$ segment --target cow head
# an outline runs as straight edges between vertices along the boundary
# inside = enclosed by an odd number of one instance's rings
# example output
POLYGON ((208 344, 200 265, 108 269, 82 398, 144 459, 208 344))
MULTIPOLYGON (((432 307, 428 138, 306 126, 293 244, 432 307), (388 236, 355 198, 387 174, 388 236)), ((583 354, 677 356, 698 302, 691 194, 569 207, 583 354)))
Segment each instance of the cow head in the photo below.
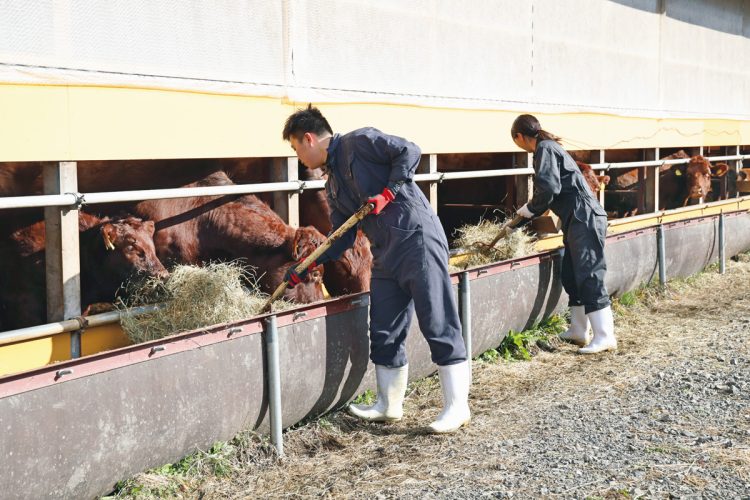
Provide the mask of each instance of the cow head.
POLYGON ((325 236, 312 226, 308 226, 304 227, 296 228, 291 251, 291 257, 296 260, 306 257, 322 244, 326 240, 325 236))
POLYGON ((597 176, 591 166, 581 161, 576 161, 577 164, 591 192, 595 195, 600 191, 604 189, 606 185, 610 182, 610 176, 606 175, 597 176))
POLYGON ((712 172, 710 162, 702 156, 698 155, 691 158, 687 166, 684 170, 685 180, 685 184, 687 188, 687 197, 684 204, 691 200, 701 199, 706 197, 711 190, 711 178, 712 172))
POLYGON ((169 274, 156 255, 153 239, 155 228, 153 221, 146 221, 133 217, 128 217, 123 219, 106 221, 89 231, 94 232, 92 240, 84 244, 97 246, 99 250, 95 252, 88 248, 90 255, 102 255, 101 261, 87 263, 96 267, 95 272, 101 283, 113 284, 118 281, 118 285, 133 277, 150 277, 165 278, 169 274))
MULTIPOLYGON (((325 236, 312 226, 301 227, 296 229, 291 253, 291 257, 296 261, 304 258, 308 256, 326 240, 325 236)), ((322 284, 323 266, 317 266, 313 271, 308 274, 307 281, 316 281, 322 284)))

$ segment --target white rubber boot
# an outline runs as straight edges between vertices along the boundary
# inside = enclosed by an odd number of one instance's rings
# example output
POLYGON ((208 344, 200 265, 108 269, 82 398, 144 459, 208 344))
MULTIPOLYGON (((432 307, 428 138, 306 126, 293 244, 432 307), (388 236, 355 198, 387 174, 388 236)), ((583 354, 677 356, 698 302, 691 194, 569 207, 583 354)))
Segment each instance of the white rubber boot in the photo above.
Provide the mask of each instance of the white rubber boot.
POLYGON ((593 312, 587 315, 592 327, 593 335, 593 339, 589 345, 578 350, 579 354, 593 354, 617 349, 617 341, 614 332, 614 325, 613 314, 610 306, 593 312))
POLYGON ((428 426, 432 433, 451 433, 470 422, 470 411, 468 403, 468 397, 471 380, 471 370, 468 360, 460 363, 446 366, 437 366, 444 400, 444 409, 435 421, 428 426))
POLYGON ((391 368, 381 365, 375 365, 376 372, 377 390, 376 402, 372 405, 350 405, 347 410, 354 416, 364 420, 377 422, 394 421, 400 420, 403 415, 403 403, 407 386, 408 374, 408 365, 396 368, 391 368))
POLYGON ((559 335, 561 339, 582 347, 586 345, 590 342, 589 329, 590 324, 584 306, 570 306, 570 324, 568 329, 559 335))

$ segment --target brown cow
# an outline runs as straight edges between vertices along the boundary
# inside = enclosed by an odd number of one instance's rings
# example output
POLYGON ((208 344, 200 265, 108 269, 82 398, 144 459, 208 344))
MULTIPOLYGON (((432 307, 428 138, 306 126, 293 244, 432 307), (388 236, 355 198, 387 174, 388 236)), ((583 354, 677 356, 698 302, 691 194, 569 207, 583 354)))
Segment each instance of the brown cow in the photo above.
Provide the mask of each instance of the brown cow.
MULTIPOLYGON (((81 212, 79 216, 81 283, 81 307, 84 312, 94 303, 113 301, 124 283, 146 277, 165 277, 168 273, 156 256, 153 241, 154 223, 131 217, 119 219, 103 219, 81 212)), ((46 316, 45 253, 45 223, 41 221, 16 231, 0 245, 0 253, 4 278, 8 285, 0 288, 1 314, 3 327, 13 329, 44 323, 46 316)))
MULTIPOLYGON (((347 250, 338 261, 329 262, 324 265, 323 281, 329 293, 333 296, 369 291, 372 259, 368 241, 363 232, 359 230, 353 248, 347 250)), ((312 226, 324 234, 330 234, 332 227, 329 215, 329 207, 324 189, 305 189, 300 196, 300 208, 299 213, 301 226, 312 226)), ((269 167, 257 159, 225 159, 218 162, 231 180, 238 183, 254 183, 267 181, 263 176, 263 171, 269 167)), ((298 170, 298 178, 303 181, 322 180, 326 178, 321 169, 310 169, 300 164, 298 170)), ((265 202, 271 203, 271 197, 269 192, 265 202)))
POLYGON ((597 175, 589 164, 576 160, 576 162, 589 188, 596 197, 600 191, 610 182, 610 175, 597 175))
MULTIPOLYGON (((187 160, 176 160, 81 161, 77 163, 78 191, 83 193, 145 189, 174 188, 205 177, 220 168, 208 160, 187 160)), ((18 196, 39 195, 43 193, 43 167, 52 163, 46 162, 17 162, 0 164, 0 196, 18 196)), ((43 209, 16 209, 0 211, 0 237, 6 236, 16 230, 43 219, 43 209)), ((128 203, 104 204, 97 208, 100 214, 114 215, 127 211, 128 203)))
POLYGON ((662 209, 675 208, 693 203, 703 202, 712 190, 711 182, 712 176, 721 177, 727 174, 729 167, 724 163, 719 163, 714 166, 704 156, 696 155, 691 158, 688 164, 674 165, 671 170, 673 177, 681 177, 679 181, 675 180, 672 185, 673 189, 669 190, 661 200, 662 191, 660 188, 660 205, 662 209))
MULTIPOLYGON (((270 293, 281 283, 284 270, 296 260, 304 257, 323 242, 325 237, 313 227, 306 227, 295 229, 285 224, 279 216, 254 195, 234 196, 207 196, 177 199, 144 201, 135 205, 131 211, 145 219, 156 222, 155 244, 158 256, 166 263, 198 264, 209 260, 242 259, 244 263, 257 268, 260 278, 259 282, 263 291, 270 293)), ((286 297, 301 303, 313 302, 324 298, 319 278, 323 268, 319 268, 310 277, 306 284, 287 291, 286 297)), ((189 184, 184 187, 233 185, 231 181, 224 172, 216 172, 197 182, 189 184)))
MULTIPOLYGON (((199 180, 221 168, 209 160, 181 159, 183 160, 124 160, 102 161, 81 161, 77 163, 78 191, 85 193, 90 192, 123 191, 142 189, 155 189, 176 187, 199 180)), ((50 162, 15 162, 0 164, 0 196, 21 196, 42 194, 43 186, 43 167, 50 162)))
MULTIPOLYGON (((639 167, 630 169, 614 169, 609 171, 611 180, 607 187, 608 195, 606 205, 607 210, 615 213, 619 217, 632 216, 638 214, 638 192, 643 189, 642 182, 639 178, 639 167)), ((674 165, 662 165, 659 170, 659 189, 660 209, 663 205, 663 200, 671 200, 681 192, 685 182, 680 176, 679 169, 673 169, 674 165)), ((608 161, 620 162, 625 161, 637 161, 631 157, 633 151, 623 151, 619 155, 615 152, 608 152, 606 157, 608 161)), ((662 158, 662 160, 685 159, 690 158, 682 149, 674 153, 662 158)))
MULTIPOLYGON (((361 230, 358 230, 356 239, 351 249, 346 250, 339 260, 326 263, 323 279, 328 292, 333 296, 337 296, 369 291, 371 274, 372 258, 369 241, 361 230)), ((324 190, 307 190, 302 193, 300 201, 300 214, 301 224, 308 224, 315 227, 324 234, 330 233, 332 227, 329 215, 330 208, 324 190)), ((326 179, 321 169, 309 169, 302 166, 299 174, 301 180, 315 180, 326 179)))

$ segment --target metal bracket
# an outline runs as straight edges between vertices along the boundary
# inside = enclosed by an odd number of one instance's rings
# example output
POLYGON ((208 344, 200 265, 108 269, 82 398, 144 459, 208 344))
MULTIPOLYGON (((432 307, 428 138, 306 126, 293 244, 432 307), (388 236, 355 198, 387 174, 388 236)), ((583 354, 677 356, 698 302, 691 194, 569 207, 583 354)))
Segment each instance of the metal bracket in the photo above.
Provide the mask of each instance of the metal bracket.
POLYGON ((161 352, 166 350, 166 347, 161 345, 160 346, 156 346, 152 347, 150 351, 149 356, 151 356, 158 352, 161 352))
POLYGON ((77 192, 67 192, 63 194, 70 195, 72 195, 75 199, 76 200, 74 204, 76 210, 80 209, 85 203, 86 205, 85 196, 85 195, 81 193, 77 192))

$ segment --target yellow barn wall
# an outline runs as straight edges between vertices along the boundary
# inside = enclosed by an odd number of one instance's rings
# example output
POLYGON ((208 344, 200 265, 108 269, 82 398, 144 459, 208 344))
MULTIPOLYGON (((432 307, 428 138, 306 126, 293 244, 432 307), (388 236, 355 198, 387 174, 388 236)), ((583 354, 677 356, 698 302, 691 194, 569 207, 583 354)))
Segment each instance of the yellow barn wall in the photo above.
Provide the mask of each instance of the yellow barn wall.
MULTIPOLYGON (((0 85, 0 161, 46 161, 106 159, 289 156, 293 152, 280 136, 284 121, 294 109, 308 104, 289 102, 281 99, 152 89, 81 86, 17 85, 0 85)), ((518 111, 455 109, 369 103, 324 104, 319 105, 336 131, 343 132, 364 126, 375 126, 389 133, 406 137, 420 145, 424 153, 518 151, 510 139, 509 128, 518 111)), ((589 113, 537 114, 544 128, 563 137, 571 149, 600 149, 750 144, 750 121, 641 118, 589 113)))

